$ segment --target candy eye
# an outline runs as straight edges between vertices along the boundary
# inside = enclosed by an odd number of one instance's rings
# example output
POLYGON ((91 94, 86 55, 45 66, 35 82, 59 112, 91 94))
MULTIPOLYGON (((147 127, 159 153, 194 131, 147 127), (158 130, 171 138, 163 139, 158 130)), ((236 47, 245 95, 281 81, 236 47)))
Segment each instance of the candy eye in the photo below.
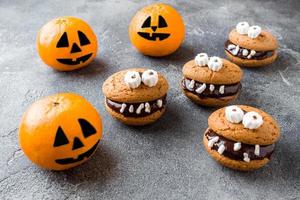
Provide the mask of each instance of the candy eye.
POLYGON ((124 81, 127 86, 133 89, 139 87, 141 83, 141 81, 142 81, 139 73, 135 71, 129 71, 125 74, 124 79, 124 81))
POLYGON ((198 54, 195 58, 195 63, 199 66, 206 66, 208 63, 208 59, 209 61, 208 55, 205 53, 202 53, 198 54))
POLYGON ((263 121, 262 116, 257 113, 257 112, 252 111, 247 113, 246 113, 243 118, 243 121, 242 122, 245 128, 252 129, 256 129, 260 127, 263 123, 263 121))
POLYGON ((248 37, 252 38, 252 39, 256 38, 260 35, 261 31, 261 27, 257 26, 251 26, 248 31, 248 37))
POLYGON ((236 29, 238 33, 243 34, 247 34, 248 32, 249 26, 248 22, 240 22, 236 25, 236 29))
POLYGON ((243 110, 237 106, 229 106, 225 108, 225 116, 228 121, 232 123, 239 123, 243 120, 244 114, 243 110))
POLYGON ((142 77, 142 82, 149 87, 152 87, 156 85, 158 81, 158 75, 156 71, 152 70, 145 70, 147 71, 143 72, 142 77))
POLYGON ((212 57, 211 57, 208 62, 208 66, 210 70, 215 71, 219 71, 222 67, 223 66, 222 59, 221 59, 218 57, 214 57, 216 56, 212 57))

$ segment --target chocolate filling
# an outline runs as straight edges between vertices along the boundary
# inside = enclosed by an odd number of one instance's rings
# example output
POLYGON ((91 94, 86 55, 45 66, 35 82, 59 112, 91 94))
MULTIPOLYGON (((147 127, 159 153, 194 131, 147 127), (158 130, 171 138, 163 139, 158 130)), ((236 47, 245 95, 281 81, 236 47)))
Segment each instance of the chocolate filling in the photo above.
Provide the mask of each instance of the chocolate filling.
POLYGON ((211 149, 218 151, 219 146, 222 144, 226 147, 222 155, 229 158, 236 160, 244 160, 244 153, 247 153, 250 160, 261 160, 265 158, 266 158, 270 159, 275 147, 275 144, 268 145, 264 146, 260 146, 259 151, 259 155, 255 155, 255 145, 253 145, 245 144, 241 143, 241 147, 238 151, 234 151, 234 144, 235 142, 219 135, 215 132, 210 129, 205 133, 205 137, 209 140, 218 135, 219 139, 216 143, 215 142, 211 149))
POLYGON ((150 115, 153 113, 164 109, 166 104, 166 98, 167 94, 159 99, 152 101, 141 103, 126 103, 125 102, 126 106, 122 113, 121 111, 122 105, 124 103, 120 102, 113 101, 111 100, 106 98, 106 103, 108 107, 109 107, 116 112, 121 114, 125 116, 126 117, 142 117, 150 115), (150 107, 150 112, 146 112, 145 105, 147 103, 149 103, 150 107), (140 113, 137 113, 137 111, 139 107, 142 103, 145 106, 141 109, 140 113), (129 109, 132 105, 133 109, 131 113, 129 109), (161 105, 160 107, 158 101, 161 101, 161 105))
POLYGON ((270 57, 274 55, 274 51, 256 51, 254 56, 253 54, 250 58, 248 58, 249 53, 250 54, 251 51, 252 50, 240 47, 239 48, 239 52, 238 50, 237 55, 234 55, 233 52, 236 49, 229 49, 228 46, 232 44, 233 45, 237 46, 237 45, 228 40, 225 43, 225 50, 232 55, 236 57, 238 57, 242 59, 251 59, 260 60, 270 57), (243 51, 244 49, 248 51, 248 53, 247 55, 243 55, 243 51))
POLYGON ((212 92, 210 89, 210 84, 206 84, 206 86, 205 90, 201 93, 197 93, 196 90, 204 84, 196 81, 195 82, 194 87, 190 88, 189 89, 190 82, 193 80, 185 78, 181 81, 183 89, 193 93, 193 94, 197 95, 201 98, 219 98, 228 96, 232 96, 238 93, 242 86, 240 83, 233 84, 227 85, 214 85, 214 89, 212 92), (221 93, 220 91, 220 87, 223 86, 224 86, 224 93, 221 93))

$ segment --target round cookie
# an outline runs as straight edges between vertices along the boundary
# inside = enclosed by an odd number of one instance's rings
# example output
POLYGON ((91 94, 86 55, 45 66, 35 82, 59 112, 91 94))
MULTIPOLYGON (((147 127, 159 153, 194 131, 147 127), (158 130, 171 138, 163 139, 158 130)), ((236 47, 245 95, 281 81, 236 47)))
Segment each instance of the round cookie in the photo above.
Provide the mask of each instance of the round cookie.
POLYGON ((261 110, 248 106, 240 105, 238 106, 229 106, 218 110, 211 114, 208 120, 208 128, 205 132, 203 138, 204 145, 208 153, 216 160, 224 166, 234 169, 246 171, 254 170, 262 167, 268 163, 274 150, 276 141, 280 138, 280 130, 278 124, 270 115, 261 110))
POLYGON ((166 97, 169 86, 167 81, 163 75, 153 70, 149 70, 141 68, 134 68, 121 71, 116 73, 111 76, 103 83, 102 90, 105 96, 105 100, 106 110, 116 119, 126 124, 138 126, 152 123, 159 119, 165 111, 166 105, 166 97))
POLYGON ((181 86, 184 94, 194 102, 200 105, 207 106, 224 106, 235 99, 236 99, 241 89, 241 81, 243 74, 242 70, 236 65, 228 60, 215 57, 208 58, 207 54, 202 53, 197 55, 195 59, 188 62, 184 65, 182 70, 183 74, 183 78, 181 82, 181 86), (213 60, 217 59, 220 65, 214 65, 213 60))
POLYGON ((225 43, 225 52, 228 58, 233 62, 240 66, 251 67, 259 67, 268 65, 272 63, 276 60, 278 53, 277 48, 278 50, 278 43, 276 38, 269 32, 265 30, 261 30, 261 28, 257 26, 250 27, 247 22, 240 22, 229 34, 229 39, 225 43))

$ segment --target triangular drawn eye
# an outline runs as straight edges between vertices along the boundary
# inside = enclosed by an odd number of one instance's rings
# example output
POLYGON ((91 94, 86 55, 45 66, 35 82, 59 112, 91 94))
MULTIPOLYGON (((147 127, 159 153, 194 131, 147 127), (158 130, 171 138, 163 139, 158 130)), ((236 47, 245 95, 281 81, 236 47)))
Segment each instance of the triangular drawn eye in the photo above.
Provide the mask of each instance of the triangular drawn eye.
POLYGON ((160 15, 159 16, 159 22, 158 27, 161 28, 167 27, 167 24, 164 18, 160 15))
POLYGON ((81 47, 82 46, 90 44, 90 41, 89 40, 83 32, 79 31, 78 30, 78 35, 81 47))
POLYGON ((97 132, 96 130, 89 122, 84 119, 78 119, 78 121, 81 127, 82 131, 83 134, 85 138, 86 138, 96 133, 97 132))
POLYGON ((58 48, 69 47, 69 44, 67 34, 65 31, 59 40, 56 46, 58 48))
POLYGON ((62 128, 59 126, 57 130, 54 142, 54 145, 52 146, 56 147, 68 144, 69 142, 62 128))
POLYGON ((149 16, 144 22, 142 26, 142 28, 146 28, 151 27, 151 16, 149 16))

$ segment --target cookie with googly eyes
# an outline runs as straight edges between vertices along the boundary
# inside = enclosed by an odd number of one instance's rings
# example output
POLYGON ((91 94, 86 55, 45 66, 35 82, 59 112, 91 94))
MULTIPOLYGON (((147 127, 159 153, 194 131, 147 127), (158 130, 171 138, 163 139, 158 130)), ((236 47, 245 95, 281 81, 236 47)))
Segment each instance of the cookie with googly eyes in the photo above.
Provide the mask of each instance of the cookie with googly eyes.
POLYGON ((117 72, 109 77, 103 84, 102 88, 105 98, 105 106, 110 115, 120 121, 128 125, 132 125, 139 126, 149 124, 154 122, 162 116, 166 109, 166 98, 169 86, 167 81, 163 75, 154 70, 139 68, 134 68, 117 72))
POLYGON ((225 59, 220 58, 215 56, 210 57, 205 53, 200 53, 192 60, 188 62, 184 65, 182 70, 183 74, 183 78, 181 82, 181 86, 184 94, 194 102, 200 105, 207 106, 222 106, 226 105, 237 97, 240 92, 242 86, 240 82, 242 78, 243 73, 239 66, 225 59))
POLYGON ((228 58, 233 62, 240 66, 249 67, 260 67, 268 65, 274 62, 277 57, 278 53, 277 48, 278 50, 278 43, 276 38, 271 33, 266 30, 262 30, 260 26, 255 25, 251 25, 247 22, 239 22, 236 26, 236 28, 232 30, 229 34, 229 39, 225 43, 225 52, 228 58))
POLYGON ((208 119, 208 127, 203 136, 203 140, 205 148, 212 157, 221 164, 227 167, 238 170, 247 171, 255 170, 264 166, 270 161, 272 154, 275 148, 275 144, 280 136, 280 130, 279 126, 273 117, 261 110, 253 107, 242 105, 234 105, 232 106, 224 107, 212 113, 208 119))

